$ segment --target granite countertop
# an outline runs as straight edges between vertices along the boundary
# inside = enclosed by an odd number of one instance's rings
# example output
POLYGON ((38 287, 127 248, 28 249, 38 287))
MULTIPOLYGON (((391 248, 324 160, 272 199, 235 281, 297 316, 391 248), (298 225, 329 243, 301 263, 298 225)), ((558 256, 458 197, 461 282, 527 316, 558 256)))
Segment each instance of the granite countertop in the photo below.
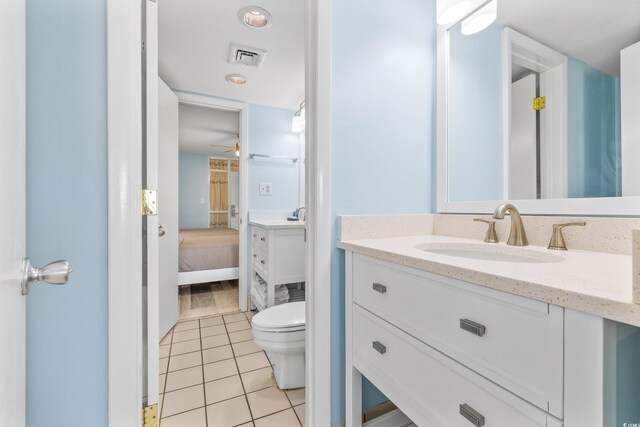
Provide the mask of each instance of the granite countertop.
POLYGON ((305 228, 305 221, 298 221, 276 220, 250 220, 250 224, 266 228, 273 229, 290 229, 305 228))
MULTIPOLYGON (((339 248, 393 263, 473 283, 482 286, 584 312, 640 327, 640 305, 634 303, 634 291, 632 277, 632 256, 579 250, 551 251, 539 246, 526 246, 527 250, 539 252, 540 257, 557 256, 564 259, 560 261, 543 263, 500 262, 457 257, 432 253, 416 248, 417 245, 450 243, 467 244, 484 244, 473 239, 435 235, 384 238, 339 241, 339 248)), ((505 252, 511 250, 504 243, 494 245, 498 251, 505 252)))

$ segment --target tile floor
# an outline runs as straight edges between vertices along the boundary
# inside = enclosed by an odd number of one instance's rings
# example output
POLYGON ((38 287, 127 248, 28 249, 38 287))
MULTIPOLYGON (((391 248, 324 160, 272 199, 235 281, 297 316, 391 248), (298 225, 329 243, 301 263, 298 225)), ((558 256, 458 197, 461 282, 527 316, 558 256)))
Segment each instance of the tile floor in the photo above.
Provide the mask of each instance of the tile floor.
POLYGON ((247 312, 208 317, 179 322, 160 342, 160 400, 159 411, 162 427, 299 427, 304 425, 305 400, 305 389, 281 391, 277 388, 270 363, 266 355, 252 340, 250 320, 254 313, 247 312))
POLYGON ((239 301, 238 280, 231 280, 229 281, 224 281, 193 285, 179 287, 179 302, 180 310, 179 319, 184 320, 228 313, 238 312, 239 308, 239 301))

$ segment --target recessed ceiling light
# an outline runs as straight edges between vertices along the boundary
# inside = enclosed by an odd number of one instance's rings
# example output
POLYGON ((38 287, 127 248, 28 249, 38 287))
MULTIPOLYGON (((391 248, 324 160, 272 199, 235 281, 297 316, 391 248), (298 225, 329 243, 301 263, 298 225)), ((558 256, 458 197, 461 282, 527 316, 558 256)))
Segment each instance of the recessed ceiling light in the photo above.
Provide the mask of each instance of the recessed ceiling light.
POLYGON ((239 10, 238 17, 242 23, 251 28, 256 29, 265 29, 271 26, 273 19, 270 13, 266 10, 257 6, 248 6, 239 10))
POLYGON ((238 74, 230 74, 225 77, 225 79, 229 82, 238 85, 242 85, 246 83, 247 81, 246 77, 243 76, 238 74))

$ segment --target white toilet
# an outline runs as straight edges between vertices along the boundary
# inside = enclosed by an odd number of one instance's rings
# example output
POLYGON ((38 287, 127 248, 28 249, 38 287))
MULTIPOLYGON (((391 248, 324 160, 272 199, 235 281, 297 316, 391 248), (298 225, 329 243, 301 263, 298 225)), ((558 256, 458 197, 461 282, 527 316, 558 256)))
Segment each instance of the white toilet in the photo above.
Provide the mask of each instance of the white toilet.
POLYGON ((277 384, 280 389, 300 388, 305 386, 305 301, 281 304, 261 311, 252 318, 252 330, 255 343, 265 350, 274 368, 274 373, 277 384))

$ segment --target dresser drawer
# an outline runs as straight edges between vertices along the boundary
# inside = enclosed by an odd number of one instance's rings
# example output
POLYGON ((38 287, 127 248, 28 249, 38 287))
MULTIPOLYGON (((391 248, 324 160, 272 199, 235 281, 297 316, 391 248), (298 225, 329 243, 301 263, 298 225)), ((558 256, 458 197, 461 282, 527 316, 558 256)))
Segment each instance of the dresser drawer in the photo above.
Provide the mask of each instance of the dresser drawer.
POLYGON ((355 304, 353 305, 353 342, 354 366, 370 380, 408 416, 418 425, 425 427, 469 427, 473 425, 491 427, 541 427, 562 426, 560 421, 430 347, 355 304))
POLYGON ((268 230, 258 226, 252 225, 252 230, 251 234, 252 238, 252 247, 263 249, 264 251, 268 251, 269 243, 269 232, 268 230))
POLYGON ((258 247, 252 247, 252 264, 255 271, 262 276, 263 279, 268 280, 269 265, 269 261, 268 252, 258 247))
POLYGON ((537 406, 559 418, 563 418, 563 334, 564 312, 562 308, 441 276, 403 267, 356 254, 354 258, 353 281, 355 302, 420 340, 537 406))

